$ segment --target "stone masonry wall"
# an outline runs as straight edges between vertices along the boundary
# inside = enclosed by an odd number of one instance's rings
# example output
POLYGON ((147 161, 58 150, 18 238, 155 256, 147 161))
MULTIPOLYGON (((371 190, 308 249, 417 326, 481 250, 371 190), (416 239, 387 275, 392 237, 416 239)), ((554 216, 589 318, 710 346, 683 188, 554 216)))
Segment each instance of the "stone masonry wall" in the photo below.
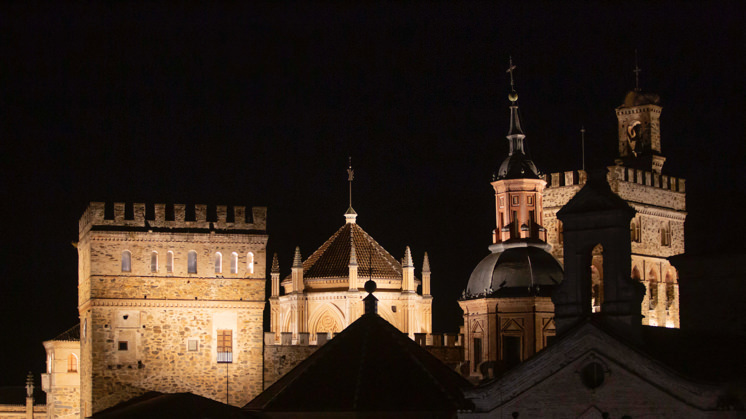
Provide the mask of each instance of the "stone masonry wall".
POLYGON ((262 391, 262 333, 266 261, 266 208, 253 208, 251 216, 243 212, 245 207, 235 207, 233 217, 226 217, 226 207, 217 207, 217 220, 207 220, 207 206, 195 205, 192 222, 185 215, 184 206, 174 205, 174 217, 170 221, 165 206, 155 205, 155 217, 147 217, 144 204, 134 204, 128 211, 123 204, 114 204, 113 218, 106 218, 104 204, 92 203, 81 219, 79 244, 79 307, 81 318, 81 416, 86 416, 151 390, 165 392, 190 392, 241 407, 262 391), (217 349, 218 331, 230 331, 232 363, 219 363, 217 349), (196 273, 188 272, 188 254, 191 250, 196 252, 196 273), (131 255, 130 270, 122 270, 123 251, 131 255), (222 253, 222 262, 216 270, 216 252, 222 253), (237 265, 231 265, 233 252, 237 254, 237 265), (173 263, 167 266, 169 252, 173 253, 173 263), (157 264, 152 264, 154 251, 157 255, 157 264))
POLYGON ((321 346, 313 345, 266 345, 264 349, 264 366, 263 370, 264 380, 264 389, 266 389, 316 351, 321 346))
POLYGON ((57 419, 71 419, 80 417, 80 392, 79 388, 70 386, 72 387, 62 387, 56 388, 52 394, 47 393, 47 417, 57 419))

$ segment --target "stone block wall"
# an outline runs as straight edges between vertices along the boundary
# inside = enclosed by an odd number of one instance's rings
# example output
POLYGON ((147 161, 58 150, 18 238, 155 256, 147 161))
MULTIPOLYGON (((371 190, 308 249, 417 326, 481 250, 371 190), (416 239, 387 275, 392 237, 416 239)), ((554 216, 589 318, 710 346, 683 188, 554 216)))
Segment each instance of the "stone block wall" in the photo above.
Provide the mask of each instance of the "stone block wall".
POLYGON ((253 208, 248 215, 243 207, 234 207, 230 215, 226 207, 218 206, 212 220, 207 206, 197 205, 190 209, 178 204, 170 208, 158 204, 149 209, 143 204, 114 204, 113 214, 107 214, 104 204, 92 203, 81 219, 79 244, 79 308, 81 319, 81 416, 86 416, 148 391, 189 392, 241 407, 262 391, 262 330, 265 293, 266 247, 266 208, 253 208), (218 335, 231 345, 232 363, 218 362, 218 335), (196 273, 188 269, 190 252, 196 253, 196 273), (129 267, 122 263, 125 256, 130 258, 129 267), (222 261, 215 258, 219 251, 222 261))

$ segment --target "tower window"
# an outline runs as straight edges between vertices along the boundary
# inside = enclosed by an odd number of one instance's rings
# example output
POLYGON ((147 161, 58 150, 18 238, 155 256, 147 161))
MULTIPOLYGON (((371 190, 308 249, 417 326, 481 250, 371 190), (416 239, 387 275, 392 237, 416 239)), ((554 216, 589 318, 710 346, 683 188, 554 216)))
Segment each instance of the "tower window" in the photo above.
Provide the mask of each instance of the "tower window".
POLYGON ((122 252, 121 263, 121 268, 122 272, 131 272, 131 252, 127 250, 126 250, 122 252))
POLYGON ((118 341, 118 350, 121 351, 127 351, 128 349, 128 342, 126 341, 118 341))
POLYGON ((671 244, 671 237, 670 222, 663 222, 660 229, 661 233, 661 245, 664 246, 670 246, 671 244))
POLYGON ((509 367, 519 364, 521 361, 521 336, 509 336, 503 335, 503 349, 502 353, 505 364, 509 367))
POLYGON ((557 221, 557 230, 558 242, 559 244, 563 244, 564 238, 563 224, 562 221, 558 220, 557 221))
POLYGON ((168 273, 173 273, 174 254, 173 251, 168 251, 167 254, 166 268, 168 273))
POLYGON ((238 254, 234 251, 231 255, 230 271, 232 274, 236 274, 238 270, 238 254))
POLYGON ((78 360, 75 354, 70 354, 68 357, 68 368, 67 372, 71 373, 78 372, 78 360))
POLYGON ((158 271, 158 252, 154 251, 151 254, 151 272, 155 273, 156 272, 158 271))
POLYGON ((247 269, 249 274, 253 274, 254 272, 254 254, 251 252, 250 251, 247 255, 247 269))
POLYGON ((473 354, 474 354, 473 361, 473 371, 477 371, 479 365, 482 361, 482 338, 472 338, 473 354))
POLYGON ((217 363, 232 363, 232 330, 217 330, 217 363))
POLYGON ((192 250, 188 252, 188 273, 197 273, 197 255, 196 251, 192 250))
POLYGON ((222 273, 222 255, 220 252, 216 252, 215 255, 214 260, 215 270, 215 274, 222 273))

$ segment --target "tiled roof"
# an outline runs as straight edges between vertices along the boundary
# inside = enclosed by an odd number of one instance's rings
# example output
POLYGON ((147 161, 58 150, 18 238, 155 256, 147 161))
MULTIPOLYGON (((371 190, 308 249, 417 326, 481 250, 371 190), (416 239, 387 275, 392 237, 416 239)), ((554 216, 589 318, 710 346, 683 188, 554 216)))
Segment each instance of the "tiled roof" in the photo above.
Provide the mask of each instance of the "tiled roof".
POLYGON ((349 412, 364 413, 387 413, 396 412, 407 413, 406 417, 454 417, 457 410, 470 408, 470 403, 463 398, 463 391, 472 387, 470 383, 377 314, 365 314, 244 407, 248 411, 259 411, 270 417, 272 412, 285 413, 316 412, 349 412), (413 414, 426 412, 423 416, 413 414))
POLYGON ((80 341, 80 323, 76 324, 76 325, 62 333, 53 339, 53 341, 80 341))
POLYGON ((236 407, 189 393, 180 393, 166 394, 153 391, 134 398, 94 414, 91 418, 98 419, 116 419, 125 418, 152 419, 168 418, 197 419, 214 418, 241 419, 254 417, 236 407))
POLYGON ((402 279, 402 269, 401 264, 356 223, 347 223, 338 230, 317 250, 303 263, 304 273, 304 279, 325 278, 345 278, 349 276, 350 244, 350 234, 353 238, 358 266, 358 278, 367 278, 371 277, 371 264, 372 266, 372 278, 377 279, 402 279))

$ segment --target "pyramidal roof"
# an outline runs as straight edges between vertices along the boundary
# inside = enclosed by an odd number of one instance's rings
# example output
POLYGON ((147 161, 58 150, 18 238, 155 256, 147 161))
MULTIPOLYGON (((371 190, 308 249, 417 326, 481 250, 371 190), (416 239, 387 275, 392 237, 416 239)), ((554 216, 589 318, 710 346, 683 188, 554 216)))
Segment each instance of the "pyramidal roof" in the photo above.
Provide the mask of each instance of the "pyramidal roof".
POLYGON ((351 238, 354 243, 359 277, 364 278, 385 279, 402 279, 402 268, 400 263, 357 224, 348 222, 338 230, 318 249, 303 263, 304 279, 323 278, 337 278, 349 276, 349 268, 351 248, 351 238))

